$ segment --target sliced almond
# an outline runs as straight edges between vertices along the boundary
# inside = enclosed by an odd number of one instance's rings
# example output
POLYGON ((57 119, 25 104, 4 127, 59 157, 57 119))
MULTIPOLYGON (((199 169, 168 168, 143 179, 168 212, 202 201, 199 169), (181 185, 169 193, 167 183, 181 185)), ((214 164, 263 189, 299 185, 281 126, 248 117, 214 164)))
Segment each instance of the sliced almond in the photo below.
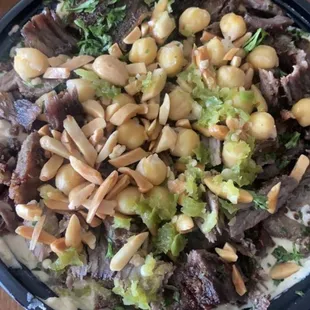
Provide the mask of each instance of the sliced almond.
MULTIPOLYGON (((88 223, 90 227, 95 228, 101 225, 102 224, 102 220, 97 217, 94 217, 92 221, 90 222, 92 223, 88 223)), ((85 220, 86 222, 87 217, 87 213, 83 211, 79 211, 79 214, 81 214, 85 220)))
POLYGON ((68 79, 70 76, 70 70, 66 68, 64 68, 48 67, 43 76, 44 79, 68 79))
POLYGON ((53 137, 54 138, 59 141, 61 140, 61 134, 62 136, 61 132, 60 132, 56 130, 51 130, 51 133, 53 137))
POLYGON ((88 100, 84 102, 83 101, 82 105, 85 112, 89 115, 95 118, 100 118, 104 119, 105 117, 105 112, 102 106, 98 101, 94 100, 88 100))
POLYGON ((230 66, 238 67, 236 68, 240 67, 240 66, 242 62, 242 58, 239 56, 234 56, 232 59, 230 64, 232 65, 230 66))
POLYGON ((109 51, 108 49, 110 55, 114 57, 119 59, 120 58, 124 55, 123 54, 118 44, 119 43, 114 43, 109 49, 109 51))
POLYGON ((141 193, 145 193, 152 189, 153 188, 153 184, 148 181, 145 177, 138 172, 129 168, 125 167, 123 167, 118 169, 119 172, 130 176, 132 177, 137 185, 139 190, 141 193))
POLYGON ((213 126, 209 126, 209 128, 208 128, 210 136, 211 136, 221 141, 224 141, 226 138, 229 132, 229 130, 227 126, 221 125, 211 125, 213 126))
POLYGON ((118 174, 117 171, 113 171, 104 181, 100 186, 96 192, 92 200, 92 201, 88 214, 87 219, 87 223, 90 223, 93 219, 94 218, 101 203, 110 190, 113 188, 116 183, 118 178, 118 174))
POLYGON ((138 80, 136 80, 129 83, 129 84, 125 86, 125 90, 129 95, 133 96, 140 92, 142 89, 142 81, 138 80))
POLYGON ((159 64, 158 63, 154 63, 147 66, 147 72, 152 72, 156 70, 157 68, 158 70, 159 64))
POLYGON ((245 76, 245 81, 244 88, 246 89, 250 89, 251 86, 253 82, 254 74, 254 69, 252 68, 250 68, 246 71, 245 76))
POLYGON ((238 259, 238 255, 235 253, 229 250, 221 249, 219 248, 215 248, 216 253, 224 260, 227 262, 236 262, 238 259))
POLYGON ((115 214, 115 209, 117 208, 118 204, 116 200, 106 200, 104 199, 100 204, 97 211, 96 215, 100 218, 104 218, 103 219, 108 215, 109 216, 114 216, 115 214))
POLYGON ((46 182, 52 179, 56 176, 57 172, 62 165, 64 161, 65 160, 61 157, 57 155, 52 155, 52 156, 44 165, 41 171, 40 176, 40 180, 44 182, 46 182))
POLYGON ((200 40, 203 44, 208 42, 215 37, 217 36, 213 34, 212 33, 207 31, 203 31, 203 33, 200 39, 200 40))
POLYGON ((97 129, 89 139, 90 143, 94 146, 95 146, 99 143, 107 140, 106 139, 105 137, 104 139, 104 130, 102 129, 97 129))
POLYGON ((300 270, 300 266, 292 262, 286 262, 288 263, 283 263, 275 265, 271 270, 270 273, 271 278, 275 280, 282 280, 287 278, 294 274, 298 271, 300 270))
POLYGON ((242 277, 239 271, 235 265, 233 265, 232 276, 232 280, 235 287, 236 291, 237 292, 239 296, 243 296, 247 291, 247 290, 242 277))
POLYGON ((252 33, 251 32, 247 32, 245 35, 238 39, 233 42, 233 44, 236 48, 240 48, 252 37, 252 33))
POLYGON ((70 59, 70 57, 66 55, 61 54, 59 55, 58 56, 49 58, 48 61, 51 67, 58 67, 63 64, 70 59))
POLYGON ((234 253, 237 253, 236 249, 230 244, 231 243, 226 242, 223 248, 225 250, 230 251, 234 253))
POLYGON ((38 221, 40 218, 43 212, 43 211, 38 204, 27 204, 29 205, 22 204, 18 204, 17 206, 16 204, 15 210, 16 214, 21 218, 27 221, 38 221))
POLYGON ((65 237, 65 243, 67 247, 72 247, 76 249, 78 249, 80 246, 82 242, 81 235, 81 227, 80 222, 78 218, 74 213, 70 218, 68 226, 66 230, 65 237))
POLYGON ((240 49, 235 47, 233 48, 231 48, 225 55, 223 59, 225 61, 231 61, 233 58, 237 53, 240 49))
POLYGON ((304 155, 301 155, 298 160, 293 169, 290 175, 290 177, 294 178, 297 182, 300 182, 304 175, 306 171, 309 166, 310 162, 308 157, 304 155))
POLYGON ((177 139, 177 133, 168 125, 166 125, 162 130, 162 132, 156 147, 155 150, 156 153, 159 153, 170 149, 171 151, 175 147, 177 139))
POLYGON ((134 255, 139 249, 143 244, 148 237, 150 233, 146 232, 145 232, 138 235, 131 237, 123 247, 115 254, 110 263, 110 269, 113 271, 121 271, 128 263, 134 255))
POLYGON ((157 103, 149 103, 148 106, 148 111, 146 115, 144 116, 149 120, 153 120, 157 118, 159 114, 160 105, 157 103))
POLYGON ((135 117, 140 110, 140 106, 136 104, 129 103, 127 104, 114 113, 110 119, 110 121, 113 125, 118 126, 122 125, 123 123, 132 118, 135 117))
POLYGON ((45 198, 44 203, 46 206, 48 208, 56 212, 57 211, 69 211, 69 203, 67 203, 50 199, 46 199, 45 198))
POLYGON ((61 142, 54 138, 52 138, 48 136, 45 136, 40 139, 40 144, 43 149, 51 152, 64 158, 69 159, 70 154, 61 142))
POLYGON ((87 182, 82 184, 81 184, 76 187, 70 191, 69 196, 69 208, 70 210, 74 210, 77 207, 81 206, 93 192, 95 188, 95 185, 87 182))
POLYGON ((187 119, 181 119, 176 122, 176 127, 180 127, 189 129, 193 129, 192 128, 190 121, 187 119))
POLYGON ((46 215, 42 215, 39 220, 36 224, 34 228, 32 236, 29 247, 29 250, 32 251, 34 250, 36 246, 44 226, 46 219, 46 215))
POLYGON ((106 128, 106 121, 102 118, 96 118, 87 124, 82 127, 82 130, 84 134, 86 137, 90 137, 95 131, 99 129, 103 129, 106 128))
POLYGON ((87 245, 90 249, 94 250, 96 246, 96 237, 91 231, 87 231, 89 232, 82 233, 82 242, 87 245))
POLYGON ((149 24, 146 22, 145 22, 141 24, 141 36, 143 37, 147 36, 147 35, 149 31, 149 24))
POLYGON ((111 160, 119 158, 126 150, 126 146, 122 145, 118 145, 120 144, 116 145, 113 149, 113 150, 109 156, 109 157, 111 160))
POLYGON ((72 71, 81 67, 93 61, 94 59, 94 57, 85 55, 79 55, 81 56, 72 57, 74 58, 70 59, 60 66, 62 68, 66 68, 72 71))
POLYGON ((128 45, 130 45, 134 43, 136 41, 141 38, 142 34, 140 29, 137 25, 123 40, 124 43, 128 45))
POLYGON ((129 74, 131 76, 135 76, 139 74, 140 75, 147 74, 147 69, 145 63, 132 63, 134 64, 129 64, 126 66, 129 74))
POLYGON ((129 186, 130 182, 130 177, 127 175, 123 175, 119 177, 118 180, 117 184, 116 184, 106 197, 107 200, 110 200, 114 198, 123 190, 129 186))
POLYGON ((194 54, 195 62, 198 67, 201 71, 204 71, 204 69, 208 68, 210 59, 210 57, 207 46, 201 46, 194 51, 194 54))
POLYGON ((170 111, 170 98, 168 94, 166 94, 164 98, 163 104, 161 106, 159 112, 159 124, 164 125, 167 123, 170 111))
POLYGON ((149 155, 149 153, 144 151, 142 148, 138 148, 136 149, 126 153, 119 157, 114 159, 109 160, 109 163, 115 167, 118 168, 125 167, 130 165, 141 160, 143 158, 149 155))
POLYGON ((56 239, 50 246, 52 251, 53 252, 59 256, 63 254, 68 248, 66 245, 65 240, 65 238, 58 238, 60 239, 56 239))
MULTIPOLYGON (((17 234, 31 241, 34 230, 34 228, 33 227, 25 226, 20 226, 15 230, 16 234, 17 234)), ((56 240, 56 238, 50 234, 42 230, 38 238, 38 242, 48 245, 49 245, 56 240)))
POLYGON ((281 185, 281 181, 271 188, 271 189, 267 195, 268 201, 268 207, 267 211, 272 214, 273 214, 276 212, 277 208, 277 204, 280 191, 281 185))
POLYGON ((112 152, 114 148, 117 144, 118 136, 118 131, 116 131, 112 133, 104 145, 98 156, 96 160, 96 163, 99 164, 109 157, 109 156, 112 152))
POLYGON ((69 158, 72 168, 78 173, 86 180, 90 182, 98 185, 102 184, 103 180, 101 174, 96 170, 72 156, 69 157, 69 158))
POLYGON ((139 105, 139 109, 137 113, 137 114, 146 115, 148 112, 148 105, 146 103, 142 103, 140 104, 139 105))
POLYGON ((38 134, 41 136, 50 136, 51 134, 51 132, 49 128, 49 125, 45 125, 43 126, 38 130, 38 134))

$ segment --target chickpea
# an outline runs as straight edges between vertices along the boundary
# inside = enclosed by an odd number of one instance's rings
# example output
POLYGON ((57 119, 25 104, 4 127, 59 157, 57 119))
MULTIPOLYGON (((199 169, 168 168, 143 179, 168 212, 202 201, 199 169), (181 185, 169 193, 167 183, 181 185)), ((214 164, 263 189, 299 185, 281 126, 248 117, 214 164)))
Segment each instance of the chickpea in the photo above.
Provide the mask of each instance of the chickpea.
POLYGON ((242 141, 235 142, 233 141, 228 141, 224 143, 223 147, 222 156, 224 164, 226 167, 231 168, 237 164, 243 159, 247 158, 249 154, 251 151, 249 146, 246 142, 242 141))
POLYGON ((293 114, 296 119, 301 126, 304 127, 310 126, 310 98, 304 98, 299 101, 293 106, 292 111, 293 114))
POLYGON ((85 179, 79 174, 74 170, 70 164, 65 164, 67 165, 64 165, 59 169, 55 178, 55 182, 56 188, 63 192, 64 194, 69 195, 69 194, 72 189, 85 182, 85 179))
POLYGON ((271 69, 279 66, 279 59, 277 55, 276 51, 273 47, 265 45, 259 45, 248 55, 247 60, 255 69, 271 69))
POLYGON ((136 103, 135 99, 131 96, 127 94, 123 93, 120 94, 113 98, 112 103, 113 104, 117 103, 121 106, 123 106, 129 103, 134 103, 134 104, 136 103))
POLYGON ((152 63, 153 63, 156 58, 158 49, 156 43, 154 39, 150 37, 146 37, 148 38, 142 38, 136 41, 133 45, 131 50, 129 54, 129 60, 133 63, 138 63, 142 62, 148 65, 152 63))
POLYGON ((96 91, 94 87, 90 81, 83 79, 75 79, 71 80, 68 80, 66 84, 67 88, 70 93, 73 93, 74 89, 76 89, 78 96, 80 102, 84 102, 88 100, 94 99, 96 95, 96 91))
POLYGON ((93 68, 100 78, 109 82, 114 85, 121 86, 126 86, 127 83, 129 78, 129 74, 127 70, 126 64, 122 62, 118 59, 110 55, 103 55, 96 58, 93 64, 93 68))
POLYGON ((192 98, 190 93, 183 91, 180 87, 176 87, 169 95, 170 99, 170 106, 169 119, 175 121, 187 118, 190 113, 192 109, 194 100, 192 98))
POLYGON ((139 163, 136 170, 142 174, 145 177, 154 185, 159 185, 164 182, 167 176, 167 168, 164 162, 159 158, 157 154, 153 154, 146 158, 143 158, 139 163))
POLYGON ((136 121, 131 119, 118 127, 118 143, 124 145, 129 149, 135 149, 143 144, 147 137, 146 138, 145 128, 136 121))
POLYGON ((244 97, 241 92, 238 92, 233 98, 233 106, 241 109, 247 113, 250 114, 253 112, 255 103, 255 99, 254 94, 252 99, 249 91, 241 91, 244 93, 244 97))
POLYGON ((211 59, 211 63, 216 66, 221 66, 224 64, 226 64, 226 61, 223 61, 223 59, 226 53, 225 48, 223 44, 220 39, 216 37, 212 39, 206 44, 206 45, 208 52, 209 55, 211 59))
POLYGON ((239 38, 245 34, 247 30, 246 25, 246 24, 243 17, 235 14, 234 13, 230 13, 223 16, 220 22, 220 28, 224 37, 228 38, 232 41, 233 41, 239 38))
POLYGON ((183 35, 187 37, 188 37, 196 33, 201 31, 209 25, 211 18, 209 13, 207 10, 201 9, 197 7, 192 7, 185 10, 180 17, 179 22, 179 32, 183 35))
POLYGON ((116 208, 116 210, 123 214, 128 215, 135 215, 135 204, 140 201, 141 194, 138 189, 138 188, 133 186, 129 186, 118 194, 116 198, 118 205, 116 208))
POLYGON ((194 131, 190 129, 186 129, 182 128, 183 129, 180 129, 177 137, 177 141, 175 146, 172 152, 171 151, 172 155, 180 157, 184 157, 193 155, 195 149, 199 146, 200 142, 199 135, 194 131))
POLYGON ((223 88, 226 87, 231 88, 244 86, 245 82, 245 73, 241 69, 231 66, 221 66, 217 72, 217 82, 219 86, 223 88))
POLYGON ((14 69, 23 80, 27 80, 33 78, 41 76, 46 71, 49 66, 48 57, 38 50, 33 48, 18 48, 16 51, 16 55, 14 58, 14 69))
POLYGON ((183 55, 183 51, 181 43, 177 42, 173 42, 169 44, 164 46, 159 50, 157 58, 159 63, 160 67, 164 69, 169 77, 171 77, 175 76, 180 72, 181 72, 185 60, 183 55))
POLYGON ((269 113, 265 112, 256 112, 252 114, 251 115, 249 123, 250 124, 249 129, 250 134, 258 140, 266 140, 269 138, 275 138, 277 134, 274 118, 269 113))

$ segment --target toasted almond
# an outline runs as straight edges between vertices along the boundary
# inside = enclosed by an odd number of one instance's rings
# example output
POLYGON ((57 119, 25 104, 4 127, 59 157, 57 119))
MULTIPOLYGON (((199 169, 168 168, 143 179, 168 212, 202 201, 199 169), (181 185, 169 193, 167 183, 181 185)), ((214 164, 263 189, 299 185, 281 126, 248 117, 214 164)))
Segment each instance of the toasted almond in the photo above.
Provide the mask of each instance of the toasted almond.
POLYGON ((15 211, 18 216, 27 221, 38 221, 40 218, 43 212, 43 211, 38 204, 29 204, 27 205, 23 204, 19 204, 15 206, 15 211))
POLYGON ((109 51, 108 49, 110 55, 114 57, 119 59, 120 58, 124 55, 123 54, 118 44, 119 43, 114 43, 109 49, 109 51))
POLYGON ((56 212, 57 211, 69 211, 69 203, 67 203, 50 199, 46 199, 45 198, 44 203, 46 206, 48 208, 56 212))
POLYGON ((239 271, 235 265, 233 265, 232 276, 232 280, 235 287, 236 291, 237 292, 239 296, 243 296, 247 291, 247 290, 242 277, 239 271))
POLYGON ((70 76, 70 71, 68 68, 64 68, 48 67, 43 76, 44 79, 68 79, 70 76))
POLYGON ((271 188, 271 189, 267 195, 268 201, 268 207, 267 211, 272 214, 273 214, 276 212, 277 208, 277 204, 280 191, 281 185, 281 181, 271 188))
POLYGON ((128 45, 130 45, 134 43, 136 41, 141 38, 142 34, 140 29, 137 25, 123 40, 124 43, 128 45))
POLYGON ((213 126, 209 126, 208 130, 210 135, 211 136, 219 140, 224 141, 227 136, 229 132, 229 130, 227 126, 221 125, 211 125, 213 126))
POLYGON ((83 132, 75 120, 72 116, 67 116, 66 120, 64 122, 64 127, 78 148, 85 158, 85 159, 90 166, 94 166, 97 156, 97 152, 87 139, 83 132))
POLYGON ((298 160, 293 169, 290 175, 290 177, 294 178, 297 182, 300 182, 304 175, 306 171, 309 166, 310 162, 308 157, 304 155, 301 155, 298 160))
POLYGON ((94 146, 95 146, 99 143, 103 141, 104 141, 105 137, 104 139, 104 130, 102 129, 97 129, 89 139, 90 143, 94 146))
POLYGON ((147 72, 152 72, 156 70, 157 68, 158 70, 159 64, 158 63, 154 63, 147 66, 147 72))
POLYGON ((37 243, 44 226, 46 219, 46 215, 42 215, 39 220, 36 224, 34 228, 32 236, 29 247, 29 250, 32 251, 35 249, 37 243))
POLYGON ((231 48, 225 55, 223 59, 225 61, 231 61, 236 54, 240 49, 235 47, 233 48, 231 48))
POLYGON ((61 132, 60 132, 56 130, 51 130, 51 133, 53 137, 54 138, 59 141, 61 140, 61 134, 62 136, 61 132))
POLYGON ((95 188, 95 185, 87 182, 84 183, 79 185, 70 191, 69 196, 69 203, 70 201, 69 208, 70 210, 74 210, 77 207, 81 206, 93 192, 95 188))
POLYGON ((144 151, 142 148, 138 148, 136 149, 126 153, 119 157, 114 159, 109 160, 109 163, 115 167, 118 168, 125 167, 137 162, 143 158, 149 155, 149 153, 144 151))
POLYGON ((240 66, 242 62, 242 58, 239 56, 234 56, 232 59, 230 65, 231 63, 231 66, 237 67, 241 67, 240 66))
POLYGON ((43 136, 40 140, 40 144, 43 149, 51 152, 64 158, 69 159, 70 154, 61 142, 55 139, 48 136, 43 136))
POLYGON ((152 189, 153 188, 153 184, 148 181, 145 177, 138 172, 129 168, 125 167, 123 167, 118 169, 119 172, 130 176, 133 178, 137 185, 139 190, 141 193, 145 193, 152 189))
POLYGON ((192 128, 190 121, 187 119, 181 119, 176 122, 176 127, 180 127, 189 129, 193 129, 192 128))
POLYGON ((71 247, 76 248, 76 249, 80 247, 82 241, 81 236, 81 227, 80 222, 78 218, 74 213, 70 218, 68 226, 66 230, 65 237, 65 243, 67 247, 71 247))
POLYGON ((271 270, 270 273, 271 278, 275 280, 282 280, 287 278, 294 274, 298 271, 300 270, 300 266, 292 262, 286 262, 288 263, 283 263, 275 265, 271 270))
POLYGON ((217 36, 213 34, 212 33, 207 31, 203 31, 203 33, 200 39, 200 40, 203 44, 208 42, 215 37, 217 36))
MULTIPOLYGON (((90 222, 92 223, 88 223, 90 227, 95 228, 101 225, 102 224, 102 220, 97 217, 94 217, 92 221, 90 222)), ((79 214, 81 214, 85 220, 86 222, 87 217, 87 213, 83 211, 79 211, 79 214)))
POLYGON ((77 150, 77 148, 71 137, 69 135, 66 130, 64 130, 61 137, 61 141, 62 143, 71 154, 77 150))
POLYGON ((159 153, 171 149, 169 150, 173 150, 176 144, 177 138, 177 133, 168 125, 166 125, 162 130, 162 132, 156 147, 155 150, 156 153, 159 153))
POLYGON ((107 106, 111 105, 112 101, 113 100, 105 97, 101 97, 100 100, 101 104, 103 107, 107 107, 107 106))
POLYGON ((148 105, 146 103, 142 103, 138 105, 139 107, 139 111, 138 109, 137 114, 146 115, 148 112, 148 105))
POLYGON ((87 231, 89 232, 82 233, 82 242, 87 245, 90 249, 94 250, 96 246, 96 237, 91 231, 87 231))
POLYGON ((159 112, 159 123, 162 125, 166 125, 166 123, 167 123, 170 111, 170 98, 168 94, 166 94, 164 98, 163 104, 161 106, 159 112))
POLYGON ((150 121, 144 118, 141 118, 141 122, 143 123, 145 129, 145 133, 147 131, 150 126, 151 122, 150 124, 150 121))
POLYGON ((189 216, 184 214, 180 214, 182 215, 177 216, 176 223, 176 228, 178 232, 182 234, 190 232, 193 229, 194 225, 193 219, 189 216))
POLYGON ((201 71, 204 71, 209 65, 210 57, 207 46, 202 46, 198 48, 194 51, 194 53, 195 63, 201 71))
POLYGON ((136 95, 138 93, 142 90, 142 82, 140 80, 136 80, 131 82, 126 86, 124 87, 126 88, 124 88, 127 93, 132 96, 136 95))
POLYGON ((135 76, 139 74, 140 75, 147 74, 147 69, 145 63, 134 63, 126 66, 127 68, 127 70, 130 76, 135 76))
POLYGON ((106 121, 102 118, 96 118, 87 124, 82 127, 82 130, 84 134, 87 138, 91 136, 96 130, 100 129, 104 129, 106 126, 106 121))
POLYGON ((121 106, 118 102, 114 103, 110 105, 106 108, 106 113, 105 120, 109 122, 111 118, 121 107, 121 106))
POLYGON ((112 133, 104 145, 98 156, 96 160, 96 163, 99 164, 109 157, 110 153, 112 152, 114 148, 117 144, 118 136, 118 131, 116 131, 112 133))
POLYGON ((233 42, 233 44, 236 48, 240 48, 252 37, 252 33, 251 32, 247 32, 245 35, 238 39, 233 42))
MULTIPOLYGON (((33 227, 25 226, 20 226, 15 230, 16 234, 17 234, 31 241, 34 230, 34 228, 33 227)), ((39 235, 38 240, 39 243, 43 243, 44 244, 49 245, 56 240, 56 238, 50 234, 42 230, 39 235)))
POLYGON ((40 195, 43 199, 50 199, 63 202, 68 202, 68 198, 58 189, 46 183, 44 184, 38 188, 40 195))
POLYGON ((92 201, 88 214, 87 219, 87 223, 90 223, 93 219, 94 218, 101 203, 110 190, 113 188, 116 183, 118 178, 118 174, 117 171, 113 171, 104 181, 100 186, 96 192, 92 200, 92 201))
POLYGON ((132 237, 128 239, 127 243, 115 254, 110 263, 110 269, 113 271, 120 271, 127 265, 130 260, 143 244, 146 240, 148 238, 149 234, 148 232, 145 232, 138 235, 132 237))
POLYGON ((106 197, 107 200, 110 200, 114 198, 123 190, 129 186, 130 182, 130 177, 127 175, 121 175, 118 179, 117 183, 113 188, 108 194, 106 197))
POLYGON ((110 122, 116 126, 119 126, 123 124, 123 123, 137 115, 137 114, 140 110, 141 109, 139 105, 130 103, 127 104, 119 109, 116 113, 114 113, 110 120, 110 122))
POLYGON ((253 82, 254 74, 254 70, 253 68, 249 68, 246 72, 245 77, 245 83, 244 85, 245 89, 250 89, 253 82))
POLYGON ((51 67, 58 67, 63 64, 69 59, 70 59, 70 57, 66 55, 61 54, 59 55, 58 56, 49 58, 48 61, 51 67))
POLYGON ((238 255, 235 255, 237 254, 233 252, 228 250, 217 248, 215 248, 216 253, 224 260, 227 262, 236 262, 238 259, 238 255))
POLYGON ((236 249, 230 244, 231 243, 226 242, 223 248, 225 250, 230 251, 234 253, 237 253, 236 249))
POLYGON ((43 126, 38 130, 38 134, 41 136, 50 136, 51 134, 51 132, 49 128, 49 125, 45 125, 43 126))
POLYGON ((111 160, 119 158, 126 150, 126 146, 122 145, 118 145, 120 144, 116 145, 113 149, 113 150, 109 156, 109 157, 111 160))
POLYGON ((145 22, 141 24, 141 36, 143 37, 147 36, 147 35, 149 31, 149 24, 146 22, 145 22))
POLYGON ((90 182, 98 185, 102 184, 103 180, 101 175, 99 172, 88 165, 79 160, 72 156, 69 157, 69 158, 72 168, 78 173, 86 180, 90 182))
POLYGON ((60 238, 58 239, 57 239, 50 245, 52 252, 56 253, 59 256, 65 252, 68 248, 66 245, 65 240, 65 238, 60 238))
POLYGON ((83 101, 82 105, 85 112, 89 115, 95 118, 100 118, 104 119, 105 117, 105 112, 102 106, 98 101, 94 100, 88 100, 84 102, 83 101))
POLYGON ((57 172, 62 165, 64 161, 65 160, 61 157, 57 155, 52 155, 52 157, 46 162, 41 171, 40 176, 40 180, 44 182, 48 181, 52 179, 56 176, 57 172))
POLYGON ((94 59, 94 57, 85 55, 79 55, 81 56, 72 57, 74 58, 70 59, 60 66, 62 68, 66 68, 72 71, 81 67, 93 61, 94 59))
POLYGON ((100 218, 102 218, 104 219, 107 215, 112 216, 116 215, 115 214, 115 209, 117 208, 118 204, 116 200, 106 200, 104 199, 100 204, 97 211, 96 215, 100 218))
POLYGON ((156 103, 149 103, 148 106, 148 111, 146 115, 144 116, 149 120, 154 120, 158 117, 159 113, 160 105, 156 103))

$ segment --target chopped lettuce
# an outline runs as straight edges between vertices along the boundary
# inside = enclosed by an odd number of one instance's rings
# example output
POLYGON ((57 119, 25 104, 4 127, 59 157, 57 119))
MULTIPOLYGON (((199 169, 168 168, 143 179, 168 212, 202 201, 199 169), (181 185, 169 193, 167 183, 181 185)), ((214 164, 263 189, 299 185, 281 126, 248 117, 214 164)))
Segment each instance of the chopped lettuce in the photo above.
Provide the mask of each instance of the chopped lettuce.
POLYGON ((113 227, 116 228, 120 228, 128 230, 130 230, 131 222, 132 219, 131 218, 127 218, 116 216, 114 216, 114 222, 113 227))
POLYGON ((252 196, 253 196, 253 200, 254 206, 258 209, 267 210, 268 208, 268 201, 267 196, 256 193, 253 191, 249 191, 252 196))
POLYGON ((200 217, 203 213, 205 209, 205 203, 200 201, 198 201, 190 197, 186 196, 185 195, 182 199, 181 203, 182 207, 181 212, 191 217, 200 217))
POLYGON ((64 10, 71 12, 82 13, 82 12, 89 13, 93 13, 96 9, 97 5, 99 4, 99 0, 88 0, 76 6, 71 6, 71 2, 73 1, 65 1, 64 4, 64 10))
POLYGON ((50 269, 54 270, 55 271, 61 271, 65 269, 66 267, 71 266, 83 266, 84 264, 79 255, 76 249, 72 248, 69 248, 59 256, 57 260, 53 263, 51 264, 50 269))
POLYGON ((161 221, 155 209, 153 209, 148 205, 146 201, 141 201, 135 205, 135 210, 136 214, 140 216, 143 222, 148 228, 151 232, 155 232, 158 226, 161 221))

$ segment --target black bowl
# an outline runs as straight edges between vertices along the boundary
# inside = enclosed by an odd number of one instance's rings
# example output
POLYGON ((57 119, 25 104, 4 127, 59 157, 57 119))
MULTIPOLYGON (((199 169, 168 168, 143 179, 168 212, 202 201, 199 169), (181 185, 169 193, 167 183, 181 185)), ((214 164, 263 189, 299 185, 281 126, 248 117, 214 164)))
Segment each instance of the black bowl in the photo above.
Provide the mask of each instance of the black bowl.
MULTIPOLYGON (((51 310, 51 308, 43 304, 37 297, 41 299, 46 299, 55 295, 47 286, 42 283, 24 266, 20 269, 16 270, 6 267, 0 259, 0 286, 25 309, 42 310, 42 309, 51 310)), ((21 0, 18 4, 7 13, 0 21, 0 60, 6 57, 14 43, 18 41, 20 37, 18 33, 8 36, 8 34, 14 25, 23 25, 29 18, 42 10, 44 6, 43 1, 31 0, 21 0)), ((310 310, 310 275, 302 281, 294 286, 289 290, 273 301, 269 309, 272 310, 310 310), (302 297, 295 293, 301 290, 304 294, 302 297)), ((272 0, 282 7, 295 22, 297 26, 306 31, 310 32, 310 3, 306 0, 272 0)))

